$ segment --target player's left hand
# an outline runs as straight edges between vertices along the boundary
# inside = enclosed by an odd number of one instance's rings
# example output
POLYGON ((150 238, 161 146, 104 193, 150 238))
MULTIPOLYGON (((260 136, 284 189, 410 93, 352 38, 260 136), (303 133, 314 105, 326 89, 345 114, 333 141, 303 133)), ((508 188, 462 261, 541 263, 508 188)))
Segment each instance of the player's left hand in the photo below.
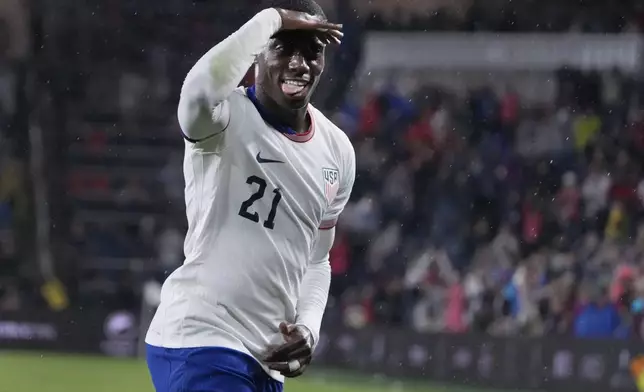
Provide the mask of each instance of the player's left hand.
POLYGON ((284 377, 291 378, 301 376, 311 362, 313 352, 311 334, 309 330, 303 326, 282 322, 279 327, 285 341, 285 343, 272 350, 267 356, 264 361, 270 369, 280 372, 284 377))

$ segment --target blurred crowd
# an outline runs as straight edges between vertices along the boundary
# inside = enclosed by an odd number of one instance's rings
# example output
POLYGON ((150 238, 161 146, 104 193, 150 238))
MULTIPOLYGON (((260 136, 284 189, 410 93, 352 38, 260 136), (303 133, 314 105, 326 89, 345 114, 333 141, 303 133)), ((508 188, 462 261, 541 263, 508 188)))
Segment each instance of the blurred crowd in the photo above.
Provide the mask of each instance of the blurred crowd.
POLYGON ((345 318, 359 326, 370 322, 410 324, 421 330, 482 331, 493 333, 574 333, 584 336, 626 336, 639 332, 638 321, 644 293, 644 225, 640 224, 644 206, 644 172, 644 112, 641 107, 642 86, 617 72, 585 73, 567 70, 558 74, 559 93, 553 103, 526 105, 511 87, 475 89, 462 98, 426 85, 409 96, 398 94, 394 85, 386 85, 355 104, 347 104, 335 119, 352 136, 357 153, 358 177, 351 204, 346 208, 331 259, 334 274, 332 294, 345 318))
MULTIPOLYGON (((353 196, 341 219, 331 257, 333 275, 329 314, 357 327, 373 323, 408 325, 423 331, 510 333, 567 333, 582 336, 631 336, 640 334, 640 318, 644 310, 644 228, 640 218, 644 209, 644 90, 637 79, 618 71, 599 73, 563 69, 553 75, 559 90, 551 102, 526 102, 512 84, 470 88, 465 94, 429 84, 403 91, 394 77, 346 100, 327 90, 326 112, 353 139, 359 169, 353 196)), ((44 31, 35 84, 48 103, 37 114, 58 159, 50 160, 63 178, 51 177, 53 216, 56 223, 55 252, 59 274, 75 306, 137 307, 143 282, 152 277, 161 279, 182 262, 185 216, 183 211, 182 140, 174 116, 180 81, 199 55, 232 31, 228 24, 210 22, 225 18, 238 27, 254 2, 248 0, 215 9, 206 3, 159 2, 156 7, 139 7, 135 1, 88 2, 82 7, 72 1, 45 3, 39 13, 44 31)), ((344 23, 355 21, 354 38, 364 29, 426 30, 636 32, 644 19, 637 2, 621 1, 606 8, 605 2, 586 2, 581 7, 549 1, 494 2, 433 0, 439 5, 426 14, 399 7, 348 6, 349 2, 327 0, 344 23)), ((24 192, 24 164, 15 158, 6 137, 0 141, 0 256, 1 266, 16 265, 11 240, 24 192)), ((330 73, 337 80, 354 69, 357 61, 346 53, 334 61, 330 73)), ((7 74, 0 60, 0 84, 7 74)), ((11 297, 0 293, 0 303, 11 297)), ((1 119, 7 105, 3 99, 1 119)))

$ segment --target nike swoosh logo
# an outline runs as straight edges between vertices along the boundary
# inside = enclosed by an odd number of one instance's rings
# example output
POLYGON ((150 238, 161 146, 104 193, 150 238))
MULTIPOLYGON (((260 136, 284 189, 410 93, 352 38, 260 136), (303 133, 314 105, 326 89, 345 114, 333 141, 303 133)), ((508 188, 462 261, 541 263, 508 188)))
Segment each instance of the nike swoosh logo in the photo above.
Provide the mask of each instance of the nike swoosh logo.
POLYGON ((284 162, 279 160, 267 159, 263 158, 260 156, 260 152, 258 152, 256 156, 256 158, 257 162, 261 164, 266 163, 284 163, 284 162))

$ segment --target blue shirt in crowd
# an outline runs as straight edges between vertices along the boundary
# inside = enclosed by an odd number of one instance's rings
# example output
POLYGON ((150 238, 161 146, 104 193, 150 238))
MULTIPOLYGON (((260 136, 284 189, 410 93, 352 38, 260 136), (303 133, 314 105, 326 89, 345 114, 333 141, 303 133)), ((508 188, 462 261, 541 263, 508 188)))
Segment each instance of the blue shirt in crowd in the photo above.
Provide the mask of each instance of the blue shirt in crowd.
POLYGON ((620 318, 616 307, 611 304, 597 305, 599 304, 589 304, 584 306, 575 321, 574 330, 576 336, 582 338, 605 338, 612 337, 620 324, 620 318))

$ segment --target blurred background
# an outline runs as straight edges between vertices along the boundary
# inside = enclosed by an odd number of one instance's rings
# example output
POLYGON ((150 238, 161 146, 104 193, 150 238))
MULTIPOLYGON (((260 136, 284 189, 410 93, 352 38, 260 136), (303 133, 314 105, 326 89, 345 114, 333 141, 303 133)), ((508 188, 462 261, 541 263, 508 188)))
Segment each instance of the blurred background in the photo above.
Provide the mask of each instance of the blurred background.
MULTIPOLYGON (((354 374, 388 376, 388 388, 437 392, 445 382, 451 392, 480 387, 549 390, 637 391, 630 360, 644 350, 644 45, 644 3, 636 0, 318 0, 332 20, 345 24, 345 39, 341 47, 328 53, 328 66, 314 103, 352 138, 357 156, 357 178, 352 198, 341 218, 331 257, 333 279, 318 367, 352 369, 341 386, 322 377, 293 384, 294 390, 380 390, 383 384, 354 374)), ((122 357, 135 357, 161 281, 183 261, 184 211, 182 165, 183 143, 175 116, 180 87, 186 72, 203 53, 240 26, 260 8, 261 1, 155 0, 0 0, 0 348, 13 351, 0 357, 0 391, 75 391, 70 384, 94 390, 150 390, 143 364, 129 360, 41 359, 12 350, 34 349, 38 353, 79 352, 122 357), (86 381, 58 378, 67 371, 84 373, 86 381), (38 367, 39 377, 25 376, 25 370, 38 367), (48 389, 29 385, 50 380, 48 389)))

